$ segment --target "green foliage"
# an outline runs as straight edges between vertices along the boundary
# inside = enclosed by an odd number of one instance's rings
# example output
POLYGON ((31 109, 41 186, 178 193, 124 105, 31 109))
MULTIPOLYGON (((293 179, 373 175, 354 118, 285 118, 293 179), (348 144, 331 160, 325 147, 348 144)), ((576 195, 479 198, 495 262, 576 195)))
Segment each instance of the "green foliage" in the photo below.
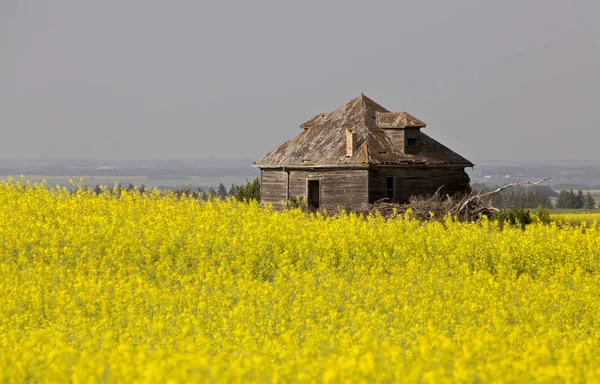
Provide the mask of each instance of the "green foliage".
POLYGON ((198 187, 195 191, 191 185, 186 185, 188 186, 181 186, 174 190, 173 191, 174 194, 179 197, 188 196, 194 198, 202 198, 202 190, 198 187))
POLYGON ((308 212, 308 206, 307 201, 305 196, 296 196, 296 197, 289 200, 288 207, 290 209, 294 209, 299 208, 303 211, 308 212))
POLYGON ((516 208, 504 209, 501 210, 494 215, 494 219, 497 220, 500 227, 504 227, 504 225, 519 226, 524 230, 527 225, 532 223, 533 219, 531 214, 529 210, 527 210, 522 207, 514 207, 516 208))
POLYGON ((219 197, 219 198, 223 199, 227 197, 227 190, 223 183, 220 183, 217 190, 217 194, 219 197))
POLYGON ((595 202, 589 191, 586 197, 581 190, 578 190, 576 194, 573 190, 568 191, 562 190, 559 194, 556 204, 556 208, 583 209, 595 209, 595 202))
POLYGON ((246 186, 236 186, 236 198, 240 201, 250 201, 255 200, 260 202, 261 197, 260 194, 260 181, 257 176, 252 182, 247 182, 246 186))
POLYGON ((540 205, 534 215, 535 218, 540 222, 544 224, 550 224, 551 221, 552 223, 552 219, 550 215, 550 211, 546 208, 540 205))
POLYGON ((584 209, 594 209, 596 208, 596 204, 595 200, 592 196, 588 190, 586 197, 585 195, 584 209))
MULTIPOLYGON (((512 208, 516 207, 535 208, 542 206, 545 208, 553 208, 551 198, 559 195, 548 186, 536 186, 538 185, 526 187, 522 186, 515 186, 493 195, 490 200, 493 206, 499 208, 512 208)), ((488 187, 488 186, 482 183, 475 183, 471 185, 474 192, 483 192, 493 190, 499 188, 499 186, 488 187)))
POLYGON ((542 205, 545 208, 552 208, 552 203, 549 197, 541 191, 531 188, 516 188, 514 189, 505 191, 495 196, 493 200, 494 207, 503 208, 510 208, 521 207, 534 208, 542 205))

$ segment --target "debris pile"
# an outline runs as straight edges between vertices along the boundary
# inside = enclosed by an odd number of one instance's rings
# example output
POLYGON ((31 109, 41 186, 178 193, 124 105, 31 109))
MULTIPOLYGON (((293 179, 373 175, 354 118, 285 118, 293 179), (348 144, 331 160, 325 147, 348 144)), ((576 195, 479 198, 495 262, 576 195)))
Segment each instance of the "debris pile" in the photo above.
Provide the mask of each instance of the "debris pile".
POLYGON ((398 204, 392 203, 387 199, 383 199, 362 208, 359 212, 365 215, 378 213, 387 218, 395 216, 403 216, 410 208, 412 217, 422 220, 441 220, 450 215, 461 221, 477 221, 483 216, 489 216, 500 210, 493 206, 491 202, 494 195, 514 186, 525 185, 537 185, 550 179, 544 179, 536 182, 531 182, 511 183, 490 191, 482 191, 474 192, 461 196, 442 195, 438 192, 443 188, 440 188, 433 196, 423 197, 417 196, 411 197, 409 203, 405 204, 398 204))

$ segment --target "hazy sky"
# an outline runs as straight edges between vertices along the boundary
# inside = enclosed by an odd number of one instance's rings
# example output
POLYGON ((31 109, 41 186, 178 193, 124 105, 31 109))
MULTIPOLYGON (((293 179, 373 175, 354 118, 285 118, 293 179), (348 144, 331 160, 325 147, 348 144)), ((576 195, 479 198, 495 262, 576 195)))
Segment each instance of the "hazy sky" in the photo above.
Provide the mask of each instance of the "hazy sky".
POLYGON ((407 111, 428 123, 426 132, 474 162, 497 159, 600 159, 600 1, 512 1, 329 1, 69 0, 0 0, 0 158, 167 159, 258 157, 300 132, 298 125, 318 113, 332 111, 362 92, 392 111, 407 111))

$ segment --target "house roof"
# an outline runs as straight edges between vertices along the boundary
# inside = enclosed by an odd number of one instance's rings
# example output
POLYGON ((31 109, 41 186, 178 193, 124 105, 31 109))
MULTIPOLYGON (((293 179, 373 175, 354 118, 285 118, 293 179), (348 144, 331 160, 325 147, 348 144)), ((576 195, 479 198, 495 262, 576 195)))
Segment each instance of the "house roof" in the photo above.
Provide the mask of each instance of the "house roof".
POLYGON ((407 128, 411 127, 420 128, 424 128, 426 124, 406 112, 376 112, 376 119, 377 123, 380 128, 407 128))
POLYGON ((361 94, 333 112, 320 114, 300 125, 304 131, 281 145, 254 163, 254 167, 281 167, 285 166, 304 167, 330 167, 417 164, 441 165, 446 164, 455 165, 474 166, 471 162, 427 135, 421 132, 419 150, 411 154, 407 154, 394 133, 403 128, 422 128, 427 125, 406 112, 390 112, 363 94, 361 94), (352 156, 346 156, 346 129, 351 130, 356 138, 356 148, 352 156))

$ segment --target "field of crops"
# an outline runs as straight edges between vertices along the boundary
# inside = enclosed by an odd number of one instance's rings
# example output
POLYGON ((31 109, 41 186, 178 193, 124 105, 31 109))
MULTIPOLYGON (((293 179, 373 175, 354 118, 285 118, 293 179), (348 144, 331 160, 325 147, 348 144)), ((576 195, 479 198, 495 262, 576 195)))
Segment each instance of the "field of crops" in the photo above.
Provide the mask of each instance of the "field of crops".
POLYGON ((253 204, 213 201, 202 203, 192 199, 124 192, 119 196, 24 186, 11 180, 0 185, 0 380, 4 382, 201 382, 205 381, 338 382, 380 381, 389 382, 600 382, 600 231, 599 227, 532 224, 525 229, 506 227, 500 231, 495 223, 423 223, 410 219, 361 218, 351 215, 328 217, 310 216, 296 210, 279 213, 253 204))
POLYGON ((586 223, 589 225, 595 225, 600 222, 600 212, 592 213, 593 212, 574 213, 552 213, 551 216, 552 219, 558 222, 576 224, 586 223))

